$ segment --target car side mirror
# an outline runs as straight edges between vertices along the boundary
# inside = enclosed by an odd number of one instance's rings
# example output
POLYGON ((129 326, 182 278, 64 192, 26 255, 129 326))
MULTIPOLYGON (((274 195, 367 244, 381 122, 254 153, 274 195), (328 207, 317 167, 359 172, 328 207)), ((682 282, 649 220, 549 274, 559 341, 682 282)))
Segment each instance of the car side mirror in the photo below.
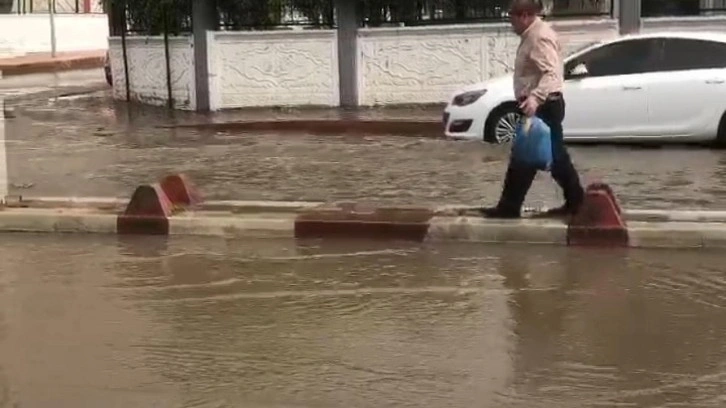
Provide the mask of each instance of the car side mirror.
POLYGON ((569 72, 569 76, 572 78, 580 78, 585 77, 589 75, 589 71, 584 63, 581 63, 577 65, 569 72))

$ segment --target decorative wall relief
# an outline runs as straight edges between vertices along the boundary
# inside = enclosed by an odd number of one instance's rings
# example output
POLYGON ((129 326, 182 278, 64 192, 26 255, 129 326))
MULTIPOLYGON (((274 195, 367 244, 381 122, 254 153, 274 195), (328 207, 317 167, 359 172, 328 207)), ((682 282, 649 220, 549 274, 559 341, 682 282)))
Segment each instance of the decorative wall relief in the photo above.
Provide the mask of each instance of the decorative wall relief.
POLYGON ((328 106, 335 106, 339 103, 337 45, 336 32, 331 30, 310 31, 258 32, 219 32, 212 35, 213 40, 210 44, 210 55, 215 77, 211 91, 216 109, 264 106, 321 105, 328 106))

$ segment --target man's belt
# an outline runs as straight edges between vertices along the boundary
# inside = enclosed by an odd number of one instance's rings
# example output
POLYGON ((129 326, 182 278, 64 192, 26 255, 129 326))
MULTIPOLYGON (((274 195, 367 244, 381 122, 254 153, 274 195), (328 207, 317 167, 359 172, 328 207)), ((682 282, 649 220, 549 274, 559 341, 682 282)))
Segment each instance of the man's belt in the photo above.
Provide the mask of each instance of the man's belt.
POLYGON ((562 93, 560 92, 554 92, 547 95, 546 101, 558 101, 562 99, 563 97, 562 93))
MULTIPOLYGON (((549 94, 548 94, 546 98, 545 97, 545 102, 549 102, 550 101, 555 102, 560 100, 563 99, 563 94, 560 92, 553 92, 549 94)), ((526 97, 521 97, 517 99, 519 103, 520 103, 527 99, 526 97)))

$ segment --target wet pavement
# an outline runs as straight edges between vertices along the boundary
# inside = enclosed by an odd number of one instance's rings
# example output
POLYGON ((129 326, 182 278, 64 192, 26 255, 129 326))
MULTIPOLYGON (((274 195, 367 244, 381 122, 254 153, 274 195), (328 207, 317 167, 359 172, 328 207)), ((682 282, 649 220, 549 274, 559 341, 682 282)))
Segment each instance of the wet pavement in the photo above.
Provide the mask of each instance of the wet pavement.
MULTIPOLYGON (((387 204, 494 203, 498 196, 508 154, 507 149, 481 143, 405 137, 316 136, 303 134, 229 133, 181 128, 161 128, 170 124, 189 123, 210 120, 207 116, 182 112, 171 113, 163 108, 129 106, 111 101, 106 90, 91 94, 58 98, 17 99, 9 103, 15 117, 6 121, 6 139, 11 193, 36 196, 129 196, 137 184, 153 181, 168 173, 184 172, 190 175, 211 199, 321 200, 355 200, 387 204)), ((612 146, 572 146, 573 157, 586 182, 601 180, 611 184, 626 207, 723 209, 726 205, 726 152, 699 147, 670 147, 661 149, 612 146)), ((549 206, 560 204, 559 188, 546 174, 539 174, 526 205, 549 206)), ((325 115, 319 111, 293 110, 268 111, 225 112, 211 120, 244 119, 286 118, 325 115)), ((398 118, 432 117, 440 111, 435 109, 405 110, 366 110, 365 117, 398 118)), ((328 111, 327 117, 352 113, 328 111)))
POLYGON ((110 237, 0 235, 0 300, 0 405, 11 407, 486 407, 521 408, 606 407, 726 407, 726 319, 726 282, 721 253, 669 251, 666 261, 661 252, 580 250, 569 248, 505 246, 402 246, 386 248, 360 243, 326 244, 271 240, 233 241, 218 239, 137 239, 126 242, 110 237))
POLYGON ((13 99, 15 97, 23 97, 31 95, 43 94, 47 93, 52 94, 63 94, 107 88, 104 71, 101 67, 100 69, 92 69, 69 71, 63 71, 55 73, 42 73, 14 76, 5 76, 0 79, 0 97, 13 99))

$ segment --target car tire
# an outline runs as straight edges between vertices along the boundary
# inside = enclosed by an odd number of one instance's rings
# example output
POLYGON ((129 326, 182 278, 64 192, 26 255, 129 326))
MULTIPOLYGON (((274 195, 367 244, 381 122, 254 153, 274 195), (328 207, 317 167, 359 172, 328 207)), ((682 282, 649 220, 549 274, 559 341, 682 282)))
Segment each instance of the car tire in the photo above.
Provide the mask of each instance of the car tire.
POLYGON ((714 147, 721 149, 726 149, 726 112, 722 115, 717 131, 716 138, 713 143, 714 147))
POLYGON ((492 111, 485 122, 483 141, 492 144, 504 144, 513 141, 516 123, 521 115, 515 102, 508 102, 499 106, 492 111))

